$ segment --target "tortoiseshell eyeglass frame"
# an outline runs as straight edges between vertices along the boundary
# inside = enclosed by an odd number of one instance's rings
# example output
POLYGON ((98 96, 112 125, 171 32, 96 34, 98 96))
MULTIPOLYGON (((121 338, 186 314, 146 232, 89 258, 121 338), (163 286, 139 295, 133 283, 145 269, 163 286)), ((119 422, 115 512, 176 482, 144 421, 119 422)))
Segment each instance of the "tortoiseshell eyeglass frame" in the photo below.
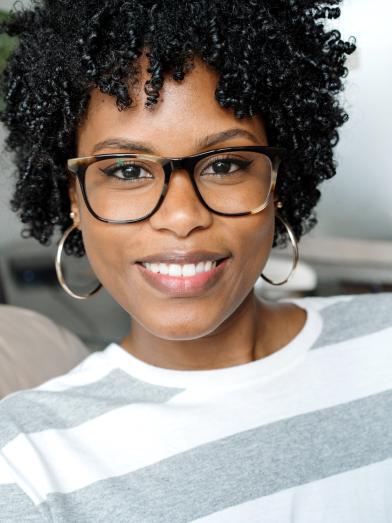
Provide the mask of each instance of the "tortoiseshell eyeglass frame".
POLYGON ((173 158, 146 154, 124 153, 102 154, 84 157, 68 159, 67 164, 69 172, 76 176, 79 182, 83 198, 87 208, 92 215, 101 222, 109 223, 124 224, 138 222, 146 219, 152 216, 159 208, 163 202, 169 186, 170 178, 174 170, 183 169, 188 173, 193 187, 196 194, 201 203, 210 211, 221 216, 243 216, 257 214, 266 208, 275 189, 278 171, 280 163, 286 154, 286 149, 278 147, 262 146, 239 146, 237 147, 231 147, 215 149, 193 155, 173 158), (139 218, 126 220, 113 220, 103 218, 96 214, 91 206, 87 196, 85 184, 85 177, 87 169, 90 165, 104 159, 115 159, 118 158, 131 158, 155 162, 159 164, 163 169, 165 178, 161 194, 157 203, 153 209, 147 214, 139 218), (197 186, 194 176, 194 170, 197 163, 201 160, 213 155, 234 152, 236 151, 248 151, 262 153, 270 159, 272 168, 270 187, 265 201, 257 207, 249 211, 234 213, 229 213, 218 211, 210 207, 204 200, 197 186))

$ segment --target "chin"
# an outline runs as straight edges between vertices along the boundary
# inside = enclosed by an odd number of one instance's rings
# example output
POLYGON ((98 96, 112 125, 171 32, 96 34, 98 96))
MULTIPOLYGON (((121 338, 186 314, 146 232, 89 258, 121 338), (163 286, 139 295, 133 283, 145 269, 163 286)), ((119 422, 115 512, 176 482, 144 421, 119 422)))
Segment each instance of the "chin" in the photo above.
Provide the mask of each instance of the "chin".
POLYGON ((169 341, 187 341, 199 339, 210 335, 216 331, 223 322, 225 318, 223 315, 219 318, 213 318, 211 314, 207 317, 202 319, 199 314, 192 317, 171 317, 166 319, 161 317, 159 323, 155 322, 145 321, 141 318, 133 318, 155 337, 169 341))

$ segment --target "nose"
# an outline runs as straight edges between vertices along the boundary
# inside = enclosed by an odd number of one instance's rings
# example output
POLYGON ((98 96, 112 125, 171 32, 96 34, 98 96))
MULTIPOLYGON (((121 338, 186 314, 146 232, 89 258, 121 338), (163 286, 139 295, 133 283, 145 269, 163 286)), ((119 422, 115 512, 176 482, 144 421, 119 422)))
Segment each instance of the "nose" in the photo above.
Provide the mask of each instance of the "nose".
POLYGON ((172 172, 168 188, 163 201, 159 209, 150 218, 150 223, 153 228, 157 230, 166 230, 174 233, 177 237, 184 238, 188 237, 191 232, 197 229, 203 229, 208 228, 211 224, 213 219, 212 214, 202 203, 195 192, 189 175, 187 171, 183 169, 177 169, 172 172))

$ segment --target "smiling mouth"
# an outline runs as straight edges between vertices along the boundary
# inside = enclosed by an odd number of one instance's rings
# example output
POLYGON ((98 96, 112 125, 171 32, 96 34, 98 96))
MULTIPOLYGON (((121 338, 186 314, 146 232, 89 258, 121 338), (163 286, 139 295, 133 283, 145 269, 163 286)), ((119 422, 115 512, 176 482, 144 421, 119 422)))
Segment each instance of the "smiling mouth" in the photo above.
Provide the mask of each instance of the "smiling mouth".
POLYGON ((147 283, 161 293, 169 297, 185 297, 189 298, 202 296, 213 287, 222 279, 229 261, 230 256, 219 259, 198 261, 197 263, 185 263, 143 262, 136 262, 136 266, 139 268, 140 274, 147 283))
POLYGON ((201 261, 197 263, 187 263, 183 264, 159 262, 155 263, 143 262, 137 262, 140 264, 148 271, 157 274, 174 277, 180 277, 187 278, 195 276, 202 273, 207 273, 219 266, 226 258, 222 258, 218 260, 211 260, 201 261))

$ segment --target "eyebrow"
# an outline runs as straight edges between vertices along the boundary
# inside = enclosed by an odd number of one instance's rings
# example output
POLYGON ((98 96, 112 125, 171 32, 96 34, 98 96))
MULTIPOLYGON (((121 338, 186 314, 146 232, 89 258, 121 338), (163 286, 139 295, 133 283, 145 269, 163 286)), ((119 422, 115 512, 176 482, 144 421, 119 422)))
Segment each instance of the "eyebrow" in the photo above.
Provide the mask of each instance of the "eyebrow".
MULTIPOLYGON (((206 148, 236 137, 246 138, 259 145, 259 141, 255 135, 249 131, 239 128, 235 128, 212 134, 205 137, 196 142, 196 148, 201 149, 206 148)), ((154 147, 149 144, 123 138, 110 138, 99 142, 95 145, 92 151, 92 155, 99 150, 105 148, 111 148, 116 149, 137 151, 148 154, 154 154, 154 147)))

